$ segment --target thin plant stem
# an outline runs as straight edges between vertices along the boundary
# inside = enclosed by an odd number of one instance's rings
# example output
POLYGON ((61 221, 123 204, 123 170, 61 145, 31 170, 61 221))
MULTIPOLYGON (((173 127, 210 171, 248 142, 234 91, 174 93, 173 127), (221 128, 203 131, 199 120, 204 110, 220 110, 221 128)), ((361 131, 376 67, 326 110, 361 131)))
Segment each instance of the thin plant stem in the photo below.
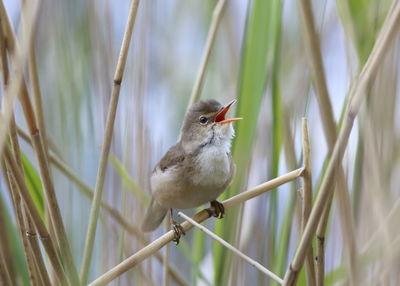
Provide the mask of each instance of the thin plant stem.
MULTIPOLYGON (((41 284, 47 286, 51 285, 49 277, 45 266, 40 248, 37 239, 37 235, 30 217, 29 218, 28 210, 25 209, 25 205, 21 203, 21 199, 17 189, 17 185, 10 171, 8 171, 6 166, 4 163, 2 166, 4 180, 11 195, 16 213, 17 219, 26 257, 31 283, 33 285, 41 284), (41 283, 36 281, 40 278, 41 283)), ((22 169, 18 169, 22 172, 22 169)))
MULTIPOLYGON (((23 79, 19 83, 19 90, 20 100, 35 152, 37 160, 38 160, 40 173, 45 193, 46 201, 49 212, 52 225, 62 258, 65 264, 68 275, 73 285, 79 285, 79 280, 69 244, 67 238, 61 215, 55 194, 54 188, 49 169, 46 155, 38 126, 36 124, 36 119, 30 99, 28 94, 28 90, 23 79)), ((25 33, 30 40, 22 46, 26 49, 29 48, 35 24, 37 8, 39 2, 35 2, 36 6, 30 9, 27 7, 23 8, 25 9, 34 11, 30 13, 25 13, 25 26, 31 30, 25 29, 25 33)), ((14 50, 8 50, 12 54, 16 54, 18 59, 19 51, 16 44, 14 46, 14 50)), ((15 38, 15 34, 7 35, 8 38, 15 38)), ((13 62, 15 66, 19 66, 19 62, 13 62)), ((33 5, 30 1, 25 5, 33 5)), ((13 31, 9 29, 8 33, 13 33, 13 31)))
MULTIPOLYGON (((37 68, 35 48, 35 41, 33 38, 31 42, 30 42, 28 59, 29 77, 32 89, 32 92, 35 112, 36 120, 38 127, 41 132, 42 140, 44 148, 47 152, 48 148, 47 147, 46 132, 41 95, 39 78, 37 68)), ((23 14, 22 20, 24 20, 24 16, 27 4, 27 0, 20 0, 22 8, 22 16, 23 14)), ((35 35, 35 31, 31 31, 34 33, 35 35)))
POLYGON ((198 228, 202 231, 206 233, 208 235, 213 239, 217 241, 239 256, 245 260, 251 265, 259 270, 280 284, 282 284, 283 280, 278 276, 274 273, 263 266, 263 265, 256 261, 252 259, 224 240, 214 233, 198 223, 183 213, 182 212, 178 212, 178 216, 179 216, 185 219, 194 226, 198 228))
MULTIPOLYGON (((1 272, 0 282, 3 280, 4 285, 16 285, 16 273, 13 262, 14 262, 13 255, 11 254, 11 250, 9 238, 6 231, 0 235, 0 268, 1 272)), ((0 225, 5 227, 6 221, 4 211, 5 211, 4 207, 4 203, 2 199, 0 199, 0 225)))
POLYGON ((226 2, 226 0, 218 0, 213 12, 212 18, 207 38, 200 65, 192 91, 188 106, 188 110, 195 102, 199 100, 201 94, 201 90, 203 85, 205 73, 206 68, 210 58, 211 50, 214 44, 216 35, 217 29, 221 20, 226 2))
POLYGON ((0 130, 0 150, 2 150, 7 136, 9 123, 11 119, 15 102, 17 97, 20 93, 23 80, 23 72, 25 59, 28 52, 26 47, 28 46, 32 38, 31 30, 33 27, 36 19, 37 1, 29 14, 29 19, 26 20, 30 30, 25 33, 23 37, 21 37, 20 42, 24 49, 20 51, 17 47, 15 38, 3 1, 1 0, 0 3, 0 10, 1 28, 3 29, 3 33, 7 43, 6 47, 9 51, 12 64, 13 63, 11 72, 13 79, 6 87, 2 101, 2 106, 0 130))
POLYGON ((379 65, 382 61, 383 57, 390 45, 393 41, 395 34, 398 30, 400 15, 400 3, 396 0, 392 11, 386 18, 372 51, 366 63, 359 76, 356 80, 350 93, 350 100, 348 104, 342 127, 339 134, 336 144, 319 192, 308 222, 292 261, 285 275, 284 281, 284 285, 295 285, 298 274, 303 264, 309 246, 315 231, 326 202, 332 190, 331 186, 334 182, 338 170, 342 160, 355 119, 359 111, 362 101, 366 94, 367 87, 370 81, 375 75, 379 65))
POLYGON ((39 130, 41 130, 42 142, 43 142, 44 150, 48 151, 46 136, 46 132, 44 116, 41 95, 39 78, 37 69, 36 56, 35 50, 34 41, 32 41, 31 46, 29 50, 29 65, 28 63, 29 71, 29 75, 32 88, 33 101, 36 119, 38 126, 39 130))
MULTIPOLYGON (((50 150, 60 158, 62 158, 61 153, 61 152, 57 146, 55 144, 51 138, 47 137, 46 140, 48 142, 46 142, 49 149, 50 150)), ((28 143, 31 144, 32 144, 30 138, 30 137, 27 132, 23 130, 20 126, 17 125, 17 132, 19 136, 28 143)))
MULTIPOLYGON (((5 262, 7 261, 3 256, 1 252, 0 255, 0 282, 4 283, 1 285, 16 285, 12 282, 11 277, 8 268, 9 264, 5 262)), ((0 211, 1 213, 1 209, 0 211)))
MULTIPOLYGON (((303 193, 302 197, 303 201, 302 206, 302 215, 301 228, 303 232, 308 221, 312 206, 312 172, 311 165, 310 144, 309 140, 308 131, 307 119, 303 117, 302 122, 302 129, 303 149, 304 171, 302 176, 303 180, 303 187, 302 189, 303 193)), ((316 286, 315 276, 314 259, 313 248, 311 242, 310 244, 306 260, 306 265, 307 277, 308 285, 312 286, 316 286)))
POLYGON ((63 269, 56 251, 55 246, 52 240, 44 223, 41 218, 39 213, 30 195, 25 182, 24 177, 19 168, 7 145, 4 149, 4 157, 6 161, 7 169, 8 171, 14 179, 21 197, 22 198, 39 234, 39 236, 48 255, 51 264, 56 274, 57 278, 62 285, 69 285, 68 281, 63 269))
MULTIPOLYGON (((175 235, 173 230, 166 233, 137 252, 110 270, 105 273, 89 284, 91 286, 105 285, 140 263, 147 258, 155 253, 160 249, 173 240, 175 235)), ((274 189, 281 185, 282 185, 294 180, 302 175, 303 168, 299 168, 286 174, 264 183, 224 201, 223 204, 225 209, 231 208, 250 199, 260 195, 266 192, 274 189)), ((202 210, 196 214, 193 218, 196 222, 202 222, 211 217, 209 210, 202 210)), ((193 226, 188 221, 184 221, 181 225, 185 232, 189 231, 193 226)))
MULTIPOLYGON (((5 175, 5 180, 12 194, 19 227, 24 248, 24 252, 30 274, 31 284, 36 285, 33 281, 37 280, 35 276, 40 276, 41 281, 41 285, 50 285, 50 281, 45 267, 32 222, 23 204, 20 203, 20 197, 17 191, 12 188, 12 178, 5 175), (27 236, 26 233, 32 234, 27 236)), ((16 125, 14 115, 11 115, 9 130, 10 134, 11 144, 16 161, 19 166, 21 171, 23 170, 20 153, 20 149, 16 129, 16 125)), ((6 42, 2 28, 0 28, 0 47, 3 81, 6 86, 9 82, 9 74, 5 42, 6 42)), ((0 18, 0 27, 2 27, 2 22, 0 18)))
MULTIPOLYGON (((24 231, 26 223, 28 222, 24 222, 23 207, 20 202, 20 197, 18 193, 14 189, 9 188, 14 206, 15 211, 22 240, 23 244, 24 253, 28 268, 29 274, 29 278, 32 285, 35 285, 36 275, 35 270, 36 270, 32 255, 33 255, 29 247, 29 243, 24 231)), ((9 82, 9 74, 7 58, 6 45, 6 39, 4 36, 0 17, 0 46, 2 74, 3 82, 4 86, 7 86, 9 82)), ((10 120, 9 129, 12 147, 14 154, 19 165, 21 166, 20 153, 19 149, 19 145, 15 127, 16 125, 14 116, 12 113, 10 120)), ((11 185, 8 181, 11 179, 5 176, 5 181, 7 181, 9 187, 11 185)))
POLYGON ((65 264, 68 275, 73 285, 79 285, 79 280, 76 267, 72 255, 71 249, 67 238, 65 229, 56 196, 53 183, 51 176, 46 154, 38 126, 36 124, 36 118, 34 112, 33 107, 27 92, 26 86, 24 84, 20 97, 22 106, 27 124, 29 129, 33 147, 38 161, 39 169, 45 193, 46 202, 55 236, 57 241, 62 258, 65 264))
MULTIPOLYGON (((311 70, 314 80, 314 84, 325 136, 328 146, 329 152, 332 152, 337 138, 336 126, 326 81, 325 71, 323 67, 323 62, 318 33, 314 22, 314 18, 311 5, 310 0, 300 0, 300 9, 306 37, 307 49, 309 55, 311 70)), ((347 243, 347 258, 351 275, 355 276, 356 270, 356 264, 352 257, 355 257, 357 252, 356 248, 353 219, 350 210, 351 207, 348 188, 343 170, 340 166, 338 178, 338 191, 340 214, 343 238, 347 243)), ((317 233, 321 243, 324 240, 327 221, 327 216, 329 216, 332 200, 327 200, 329 201, 321 218, 317 233)), ((322 243, 318 248, 318 257, 317 263, 319 268, 317 280, 317 285, 322 286, 324 274, 324 259, 318 258, 323 255, 324 247, 322 243)), ((357 278, 352 277, 353 285, 357 278)), ((330 187, 335 188, 334 184, 330 187)))
MULTIPOLYGON (((168 273, 168 265, 170 249, 170 245, 169 244, 165 246, 163 256, 163 286, 167 286, 169 285, 168 280, 169 280, 168 273)), ((170 228, 169 220, 164 220, 165 228, 166 229, 170 228)))
POLYGON ((332 203, 333 197, 333 192, 331 192, 328 197, 325 204, 321 217, 320 221, 319 221, 316 233, 316 250, 317 252, 315 260, 316 266, 316 280, 317 286, 324 286, 325 266, 325 235, 330 211, 330 207, 332 203))
POLYGON ((88 228, 86 236, 85 244, 80 275, 80 280, 83 285, 87 283, 95 236, 99 214, 101 200, 106 174, 107 165, 112 138, 115 119, 122 80, 131 39, 139 3, 139 0, 132 0, 128 17, 128 21, 125 30, 114 77, 112 93, 107 117, 102 149, 101 153, 93 199, 90 212, 88 228))

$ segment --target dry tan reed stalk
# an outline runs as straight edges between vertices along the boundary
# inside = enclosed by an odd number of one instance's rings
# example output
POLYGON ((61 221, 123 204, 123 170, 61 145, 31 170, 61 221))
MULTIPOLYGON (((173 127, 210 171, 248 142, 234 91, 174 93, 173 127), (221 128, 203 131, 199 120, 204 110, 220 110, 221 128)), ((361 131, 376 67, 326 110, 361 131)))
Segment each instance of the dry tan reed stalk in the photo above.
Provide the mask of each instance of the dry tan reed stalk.
POLYGON ((221 20, 224 9, 227 0, 218 0, 213 12, 210 26, 205 46, 202 57, 201 62, 196 78, 192 91, 188 106, 188 110, 195 102, 199 100, 204 80, 205 72, 209 59, 213 45, 214 45, 217 29, 221 20))
MULTIPOLYGON (((50 213, 50 220, 55 231, 55 235, 63 261, 65 262, 66 269, 73 285, 79 285, 79 280, 69 244, 67 239, 58 204, 56 198, 50 173, 48 168, 48 164, 40 134, 38 127, 37 129, 36 121, 32 105, 29 98, 27 88, 23 79, 18 82, 19 86, 18 89, 20 97, 20 100, 35 152, 39 165, 40 173, 46 197, 47 206, 50 213)), ((31 8, 32 13, 26 13, 26 18, 25 23, 29 30, 24 31, 29 41, 20 46, 25 50, 29 49, 35 25, 34 19, 36 18, 37 6, 35 9, 31 8)), ((18 67, 21 63, 17 60, 21 58, 19 50, 16 43, 12 47, 7 46, 9 53, 13 55, 12 60, 13 65, 18 67)), ((6 37, 15 39, 12 29, 5 31, 6 37)), ((0 10, 0 15, 6 12, 1 11, 4 7, 3 4, 0 10)), ((11 27, 10 24, 6 25, 11 27)))
MULTIPOLYGON (((26 209, 24 204, 18 203, 19 207, 22 211, 20 215, 23 217, 19 218, 18 211, 18 206, 16 206, 18 222, 21 224, 20 231, 24 246, 29 251, 31 255, 26 256, 28 267, 31 267, 30 271, 36 269, 38 278, 40 278, 40 285, 51 285, 49 276, 45 266, 40 248, 37 239, 36 231, 27 210, 26 209)), ((12 117, 10 127, 10 134, 12 147, 15 158, 21 172, 23 172, 22 162, 20 156, 20 152, 14 118, 12 117)), ((17 190, 16 189, 16 184, 11 176, 9 176, 7 181, 9 189, 18 197, 18 201, 21 201, 17 190)))
MULTIPOLYGON (((49 150, 51 151, 61 159, 62 159, 61 152, 54 142, 51 138, 47 137, 46 139, 49 150)), ((24 131, 21 127, 17 125, 17 132, 19 136, 28 143, 32 145, 30 138, 27 132, 24 131)))
MULTIPOLYGON (((11 62, 13 63, 12 70, 12 76, 13 80, 6 87, 2 101, 2 111, 0 117, 2 121, 0 125, 0 150, 3 150, 3 148, 8 131, 9 122, 10 122, 13 111, 15 100, 20 92, 21 86, 23 79, 24 60, 27 55, 27 49, 20 50, 16 48, 15 37, 10 24, 7 13, 5 9, 3 1, 0 1, 0 12, 1 26, 3 34, 7 38, 6 45, 7 49, 13 48, 10 53, 11 62)), ((34 26, 37 8, 33 3, 34 6, 31 10, 28 21, 30 29, 34 26)), ((26 33, 20 40, 23 48, 31 42, 31 33, 26 33)))
POLYGON ((6 161, 7 169, 10 174, 14 179, 17 185, 17 188, 21 197, 22 198, 39 234, 39 236, 48 255, 51 264, 56 274, 57 278, 62 285, 69 285, 67 278, 64 272, 58 256, 53 242, 44 223, 41 219, 38 210, 37 210, 26 186, 25 183, 24 177, 19 168, 7 145, 4 149, 4 157, 6 161))
MULTIPOLYGON (((39 285, 50 286, 51 284, 43 259, 42 254, 37 239, 36 231, 33 226, 27 210, 25 209, 25 205, 21 203, 21 199, 19 194, 17 185, 10 171, 7 168, 5 163, 2 166, 4 180, 10 193, 17 216, 17 220, 24 248, 25 256, 27 262, 31 283, 33 285, 39 285), (16 196, 18 196, 18 203, 16 197, 16 196)), ((22 173, 21 169, 18 170, 22 173)))
MULTIPOLYGON (((25 231, 24 217, 22 213, 21 200, 19 195, 15 188, 15 182, 10 182, 14 180, 9 174, 7 177, 6 167, 4 163, 2 167, 3 169, 3 176, 7 186, 15 213, 16 217, 18 230, 22 241, 24 254, 27 265, 30 283, 35 286, 37 282, 37 275, 33 259, 31 250, 28 243, 25 231)), ((10 255, 7 259, 12 266, 13 260, 10 255)), ((10 253, 6 252, 7 256, 10 253)))
MULTIPOLYGON (((12 178, 5 177, 5 179, 15 201, 14 206, 17 216, 18 224, 23 242, 24 250, 32 285, 36 285, 32 281, 35 280, 35 276, 39 276, 41 285, 50 285, 50 281, 44 263, 38 243, 33 225, 30 218, 25 209, 24 204, 20 204, 20 197, 17 191, 12 189, 12 178), (27 237, 26 233, 32 234, 27 237), (34 274, 37 270, 37 275, 34 274)), ((14 116, 12 115, 10 120, 9 133, 10 131, 11 144, 16 161, 21 170, 23 170, 18 139, 16 130, 16 126, 14 116)), ((3 29, 0 28, 0 48, 3 78, 3 82, 6 86, 9 81, 9 74, 3 29)))
MULTIPOLYGON (((175 235, 172 230, 166 233, 119 264, 89 284, 91 286, 105 285, 140 263, 145 259, 156 253, 160 249, 173 240, 175 235)), ((303 174, 303 168, 299 168, 286 174, 264 183, 224 201, 223 204, 226 209, 233 207, 270 190, 277 188, 279 186, 294 180, 303 174)), ((202 210, 193 217, 196 222, 200 223, 209 218, 211 214, 206 210, 202 210)), ((185 221, 181 225, 186 233, 193 227, 189 222, 185 221)))
POLYGON ((375 75, 380 62, 382 62, 382 58, 392 42, 399 25, 400 13, 400 4, 397 0, 393 5, 393 12, 387 16, 370 55, 358 78, 356 80, 350 93, 350 98, 344 118, 343 125, 341 129, 330 161, 318 195, 305 230, 301 238, 300 242, 293 259, 285 275, 284 285, 295 285, 297 277, 306 256, 308 247, 316 230, 318 222, 326 202, 332 190, 331 186, 334 182, 336 175, 341 163, 355 119, 359 111, 362 101, 365 96, 367 87, 370 81, 375 75))
POLYGON ((70 246, 67 238, 65 229, 55 193, 54 187, 49 168, 46 154, 41 137, 39 129, 36 123, 36 117, 25 85, 23 85, 20 96, 20 100, 23 110, 26 122, 28 126, 33 148, 35 152, 38 163, 47 205, 51 222, 62 259, 64 261, 68 275, 71 280, 71 284, 75 285, 79 285, 79 280, 76 267, 73 258, 70 246))
MULTIPOLYGON (((47 163, 48 162, 47 153, 48 153, 47 140, 45 140, 46 136, 46 132, 43 111, 41 97, 39 79, 37 69, 36 57, 35 52, 35 41, 33 38, 29 47, 28 64, 29 76, 33 98, 35 115, 36 121, 38 125, 38 128, 40 131, 41 140, 46 158, 47 163)), ((28 30, 25 22, 27 6, 27 0, 20 0, 21 3, 22 25, 25 30, 28 30)), ((46 283, 47 278, 49 280, 47 271, 41 274, 44 279, 43 283, 46 283)), ((39 262, 38 268, 43 270, 43 266, 41 262, 39 262)), ((29 220, 28 223, 32 231, 33 229, 33 225, 29 220)), ((45 207, 46 215, 48 215, 49 211, 49 207, 45 207)), ((72 271, 77 273, 74 266, 72 271)), ((38 244, 33 248, 38 249, 38 244)), ((55 233, 55 230, 51 229, 52 233, 55 233)), ((33 34, 36 34, 36 31, 32 31, 33 34)), ((48 226, 52 227, 51 222, 48 226)), ((25 217, 29 219, 29 215, 25 217)))
MULTIPOLYGON (((18 227, 20 232, 23 243, 23 247, 25 258, 27 263, 30 281, 32 285, 35 285, 36 277, 37 276, 35 272, 36 270, 35 265, 33 261, 32 253, 30 249, 24 229, 26 224, 24 221, 23 210, 23 205, 21 205, 20 200, 19 194, 14 190, 9 189, 14 207, 18 223, 18 227)), ((5 87, 9 82, 9 74, 7 58, 6 49, 6 41, 1 24, 1 18, 0 21, 0 52, 3 83, 5 87)), ((10 127, 9 125, 10 132, 11 142, 14 154, 19 165, 21 166, 21 162, 20 158, 19 149, 18 139, 16 135, 15 128, 15 121, 13 113, 10 118, 10 127)), ((9 182, 10 178, 5 178, 5 181, 9 182)))
MULTIPOLYGON (((302 175, 303 179, 303 186, 302 190, 303 192, 302 199, 303 197, 302 210, 302 215, 301 228, 303 232, 307 222, 311 211, 312 205, 312 177, 310 148, 310 144, 309 140, 308 131, 307 119, 303 117, 302 122, 302 127, 303 149, 304 171, 302 175)), ((314 258, 312 243, 311 242, 308 252, 306 260, 307 281, 309 286, 315 286, 316 284, 315 277, 314 258)))
POLYGON ((232 245, 230 244, 214 233, 181 212, 180 211, 177 215, 183 218, 191 224, 196 227, 227 248, 236 254, 243 259, 252 266, 256 268, 260 271, 280 284, 282 284, 283 280, 281 278, 258 262, 249 257, 232 245))
MULTIPOLYGON (((24 253, 28 268, 29 276, 32 285, 36 285, 37 278, 39 274, 36 271, 36 264, 44 265, 42 258, 41 253, 33 253, 32 244, 37 243, 35 235, 35 231, 30 223, 30 218, 26 215, 26 211, 21 201, 20 195, 16 189, 16 184, 11 176, 7 176, 7 174, 4 174, 5 179, 8 190, 9 189, 13 204, 14 209, 16 214, 18 230, 22 240, 24 253), (26 233, 32 233, 32 236, 27 236, 26 233)), ((15 140, 11 140, 14 151, 16 145, 15 140)), ((15 155, 18 164, 17 152, 13 151, 15 155)), ((16 122, 12 117, 11 124, 16 122)), ((4 165, 3 167, 4 171, 6 168, 4 165)))
MULTIPOLYGON (((45 126, 43 112, 41 97, 39 79, 37 69, 36 57, 35 52, 35 41, 34 39, 30 42, 28 60, 29 76, 32 89, 32 94, 34 99, 35 111, 38 126, 41 131, 41 137, 46 138, 45 130, 45 126)), ((20 0, 21 6, 21 15, 22 25, 24 30, 28 30, 26 26, 25 20, 27 12, 27 0, 20 0)), ((36 33, 33 29, 31 32, 36 35, 36 33)), ((47 142, 42 142, 45 144, 47 142)), ((47 150, 47 148, 44 149, 47 150)))
MULTIPOLYGON (((170 250, 170 245, 166 245, 164 249, 163 258, 163 281, 162 285, 164 286, 168 286, 169 284, 168 279, 169 281, 168 272, 168 265, 170 250)), ((167 229, 170 227, 169 220, 164 220, 164 225, 166 230, 167 229)))
POLYGON ((0 281, 1 285, 14 285, 11 279, 11 277, 8 268, 9 265, 6 263, 6 259, 3 256, 1 252, 0 254, 0 281))
POLYGON ((139 0, 132 0, 129 13, 128 18, 118 59, 116 70, 114 77, 114 82, 107 117, 102 149, 101 153, 96 182, 94 195, 90 213, 88 229, 86 237, 81 269, 80 275, 81 283, 86 284, 88 277, 89 270, 92 254, 99 213, 102 194, 106 173, 108 159, 112 138, 114 124, 121 84, 126 63, 130 43, 139 3, 139 0))
POLYGON ((325 266, 325 235, 330 211, 330 207, 332 203, 333 197, 334 192, 331 192, 328 197, 325 204, 321 217, 320 221, 319 221, 316 233, 316 251, 317 251, 315 260, 316 266, 316 286, 324 286, 325 266))
MULTIPOLYGON (((319 37, 315 27, 313 14, 310 0, 300 0, 300 9, 306 37, 307 50, 309 55, 312 74, 321 117, 323 125, 324 132, 328 146, 328 152, 332 152, 337 138, 336 126, 329 94, 327 86, 320 45, 319 37)), ((355 239, 353 218, 350 211, 351 207, 348 189, 344 172, 340 166, 338 178, 338 192, 340 213, 342 232, 345 242, 347 242, 347 259, 352 275, 356 273, 356 264, 353 259, 357 254, 355 239)), ((318 253, 317 267, 318 265, 317 280, 317 285, 322 286, 324 275, 324 259, 319 257, 324 255, 324 238, 329 214, 331 206, 332 199, 330 199, 322 215, 318 228, 317 235, 320 241, 317 249, 318 253)), ((355 283, 356 277, 351 280, 355 283)), ((334 188, 333 184, 331 187, 334 188)))
MULTIPOLYGON (((6 260, 3 256, 1 252, 0 255, 0 282, 4 283, 1 285, 16 285, 12 282, 11 277, 8 268, 9 264, 5 262, 7 261, 6 260)), ((0 214, 0 215, 1 216, 3 214, 0 214)), ((0 211, 1 212, 1 209, 0 211)))
MULTIPOLYGON (((14 263, 13 265, 14 260, 11 251, 10 243, 4 229, 4 233, 0 235, 0 267, 1 273, 0 282, 3 280, 4 285, 16 285, 16 272, 14 268, 14 263)), ((0 225, 5 227, 6 221, 3 206, 4 206, 4 202, 0 198, 0 225)))
POLYGON ((42 136, 42 141, 44 149, 48 153, 47 140, 44 138, 47 138, 46 133, 45 123, 42 102, 41 95, 39 78, 37 69, 36 56, 34 44, 34 41, 32 41, 31 46, 29 50, 29 59, 28 63, 29 71, 29 76, 31 84, 36 120, 38 127, 40 131, 40 136, 42 136))

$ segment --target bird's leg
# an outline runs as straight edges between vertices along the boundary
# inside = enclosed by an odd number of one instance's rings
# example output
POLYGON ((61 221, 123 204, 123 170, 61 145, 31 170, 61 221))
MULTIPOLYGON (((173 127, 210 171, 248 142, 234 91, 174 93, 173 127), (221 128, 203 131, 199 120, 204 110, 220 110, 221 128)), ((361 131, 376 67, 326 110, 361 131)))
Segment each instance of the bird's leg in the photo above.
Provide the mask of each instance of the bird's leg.
POLYGON ((170 221, 172 228, 172 229, 174 232, 175 236, 173 240, 177 246, 179 243, 179 241, 182 234, 185 235, 185 232, 182 226, 176 222, 173 218, 173 211, 171 207, 170 210, 170 221))
POLYGON ((224 216, 225 211, 224 206, 224 205, 216 200, 214 200, 210 202, 210 208, 208 209, 210 212, 210 217, 211 215, 220 219, 222 219, 224 216))

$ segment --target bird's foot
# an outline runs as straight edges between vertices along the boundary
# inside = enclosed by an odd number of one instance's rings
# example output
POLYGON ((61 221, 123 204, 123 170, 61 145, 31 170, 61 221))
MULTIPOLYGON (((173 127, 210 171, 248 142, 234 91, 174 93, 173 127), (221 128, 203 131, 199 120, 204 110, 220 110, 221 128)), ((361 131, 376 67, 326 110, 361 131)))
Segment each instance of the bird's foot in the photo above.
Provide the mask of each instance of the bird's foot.
POLYGON ((174 232, 174 239, 171 241, 175 242, 176 245, 178 245, 180 240, 181 235, 185 235, 186 234, 182 226, 175 221, 172 221, 172 229, 174 232))
POLYGON ((210 214, 210 216, 213 216, 218 218, 221 219, 224 217, 225 210, 224 205, 216 200, 210 202, 211 207, 208 210, 210 214))

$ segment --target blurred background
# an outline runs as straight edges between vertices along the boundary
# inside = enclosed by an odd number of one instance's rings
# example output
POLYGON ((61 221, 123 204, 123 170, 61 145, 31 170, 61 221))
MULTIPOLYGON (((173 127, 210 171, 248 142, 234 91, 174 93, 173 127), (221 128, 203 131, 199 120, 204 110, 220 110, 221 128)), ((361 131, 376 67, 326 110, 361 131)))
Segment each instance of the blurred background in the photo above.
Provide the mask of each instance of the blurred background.
MULTIPOLYGON (((236 132, 232 150, 237 169, 236 177, 230 188, 221 196, 222 200, 302 166, 301 117, 308 117, 311 147, 313 195, 317 194, 332 149, 327 144, 309 61, 309 54, 298 0, 227 0, 223 11, 209 59, 201 92, 201 99, 213 98, 223 103, 238 98, 235 114, 245 119, 234 125, 236 132)), ((134 227, 138 228, 150 198, 149 179, 152 169, 161 157, 177 140, 184 115, 200 65, 216 0, 152 0, 140 2, 122 83, 106 179, 102 199, 134 227)), ((54 146, 53 152, 64 161, 78 178, 93 190, 95 184, 113 78, 131 1, 86 0, 82 1, 41 0, 34 39, 47 136, 54 146)), ((325 234, 325 285, 342 285, 349 283, 348 248, 353 238, 355 242, 360 285, 398 285, 400 278, 400 229, 395 220, 400 216, 400 166, 399 39, 397 35, 369 88, 352 132, 342 164, 351 209, 349 217, 343 216, 339 201, 335 195, 325 234), (352 239, 346 232, 346 223, 352 227, 352 239)), ((364 65, 391 5, 390 0, 311 1, 316 29, 320 36, 320 44, 331 106, 338 131, 352 84, 364 65)), ((209 219, 205 225, 244 252, 282 277, 296 249, 300 235, 301 179, 248 201, 240 207, 229 209, 224 220, 209 219)), ((188 285, 276 285, 266 276, 241 259, 231 256, 228 251, 195 228, 182 238, 178 246, 170 245, 169 262, 188 285)), ((90 282, 144 246, 143 237, 121 225, 104 207, 100 213, 89 277, 90 282)), ((55 166, 51 165, 56 193, 75 262, 80 269, 90 209, 91 200, 76 182, 55 166)), ((2 211, 6 220, 6 232, 13 255, 12 267, 20 285, 30 285, 23 250, 9 193, 2 177, 0 194, 2 211)), ((110 285, 161 285, 163 278, 163 264, 153 256, 114 281, 110 285)), ((43 212, 43 195, 35 156, 30 145, 21 140, 21 149, 31 166, 28 171, 24 164, 30 191, 35 194, 38 208, 43 212)), ((4 4, 15 31, 20 31, 21 17, 20 1, 5 0, 4 4)), ((16 103, 15 114, 17 123, 22 129, 27 130, 20 106, 16 103)), ((155 239, 166 231, 161 226, 154 234, 144 234, 148 241, 155 239)), ((304 270, 299 277, 298 285, 307 285, 304 270)), ((170 275, 168 285, 183 285, 170 275)), ((197 210, 185 210, 192 216, 197 210)))

